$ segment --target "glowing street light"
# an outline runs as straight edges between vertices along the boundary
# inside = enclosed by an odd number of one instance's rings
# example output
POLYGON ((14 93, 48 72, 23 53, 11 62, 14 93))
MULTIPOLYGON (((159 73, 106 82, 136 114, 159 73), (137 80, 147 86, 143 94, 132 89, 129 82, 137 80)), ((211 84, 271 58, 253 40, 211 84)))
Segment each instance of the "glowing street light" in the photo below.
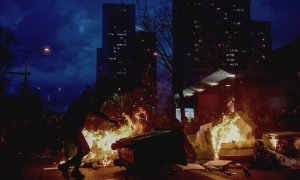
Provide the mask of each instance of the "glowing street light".
POLYGON ((228 74, 227 77, 231 78, 235 78, 237 76, 234 74, 228 74))
POLYGON ((46 52, 50 52, 51 51, 50 48, 46 47, 42 49, 46 52))
POLYGON ((212 86, 215 86, 219 84, 218 82, 209 82, 208 84, 212 86))
POLYGON ((50 51, 51 51, 49 47, 45 47, 43 48, 34 49, 28 50, 20 50, 21 53, 24 53, 25 57, 24 73, 24 82, 23 93, 25 93, 27 89, 28 79, 28 77, 27 77, 29 73, 28 72, 28 58, 29 54, 33 54, 32 53, 41 51, 46 53, 50 53, 50 51))

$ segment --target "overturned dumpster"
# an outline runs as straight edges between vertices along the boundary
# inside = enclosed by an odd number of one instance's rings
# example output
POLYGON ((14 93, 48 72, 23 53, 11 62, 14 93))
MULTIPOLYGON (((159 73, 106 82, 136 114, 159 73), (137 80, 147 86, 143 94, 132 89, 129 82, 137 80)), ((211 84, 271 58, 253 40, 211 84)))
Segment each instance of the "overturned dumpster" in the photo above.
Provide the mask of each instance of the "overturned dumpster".
POLYGON ((166 130, 157 130, 137 136, 129 138, 124 138, 117 141, 112 145, 112 149, 118 150, 119 159, 121 164, 125 166, 127 170, 157 169, 166 166, 176 164, 187 165, 187 159, 184 146, 185 136, 181 129, 168 129, 166 130))

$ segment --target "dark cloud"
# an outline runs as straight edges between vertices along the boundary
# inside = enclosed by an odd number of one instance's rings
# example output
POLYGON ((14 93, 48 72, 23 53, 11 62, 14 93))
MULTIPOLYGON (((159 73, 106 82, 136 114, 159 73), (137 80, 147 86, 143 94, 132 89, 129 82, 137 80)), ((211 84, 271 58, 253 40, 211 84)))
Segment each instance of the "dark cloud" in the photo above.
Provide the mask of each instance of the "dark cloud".
MULTIPOLYGON (((15 52, 18 52, 17 56, 19 64, 12 70, 21 71, 24 69, 24 57, 19 53, 19 49, 32 49, 46 46, 50 46, 52 50, 51 54, 46 55, 40 52, 33 53, 29 57, 29 69, 31 73, 30 79, 33 87, 38 86, 42 86, 46 88, 62 87, 64 92, 69 92, 63 96, 63 100, 66 104, 75 98, 85 86, 87 84, 91 84, 95 81, 96 71, 96 48, 102 46, 101 36, 102 30, 102 3, 120 3, 120 0, 89 0, 85 1, 79 0, 2 0, 0 7, 0 25, 7 28, 14 34, 15 44, 15 52)), ((289 0, 288 2, 283 0, 252 0, 252 18, 258 20, 267 20, 272 22, 274 47, 279 47, 287 42, 299 37, 300 29, 298 22, 300 22, 300 0, 289 0)), ((17 87, 16 83, 22 82, 22 78, 19 77, 15 80, 11 79, 11 85, 17 87)), ((123 3, 135 3, 137 0, 124 0, 123 3)), ((146 2, 156 4, 158 0, 146 2)), ((9 88, 14 90, 14 87, 9 88)))
MULTIPOLYGON (((87 1, 75 0, 69 1, 53 0, 49 1, 31 0, 18 0, 12 1, 6 0, 1 2, 0 13, 0 24, 12 30, 18 45, 16 49, 24 49, 26 50, 40 48, 47 46, 51 47, 52 51, 50 54, 46 55, 41 52, 36 52, 29 55, 29 70, 31 73, 30 80, 33 87, 42 86, 45 88, 61 87, 67 92, 73 92, 66 94, 65 101, 69 102, 84 89, 85 85, 94 83, 95 79, 96 61, 96 48, 101 47, 101 15, 100 10, 103 2, 98 0, 87 1)), ((11 80, 12 87, 10 89, 16 92, 19 87, 18 83, 22 82, 22 78, 18 77, 11 80)), ((24 55, 19 53, 19 65, 13 68, 14 71, 23 71, 24 55)))

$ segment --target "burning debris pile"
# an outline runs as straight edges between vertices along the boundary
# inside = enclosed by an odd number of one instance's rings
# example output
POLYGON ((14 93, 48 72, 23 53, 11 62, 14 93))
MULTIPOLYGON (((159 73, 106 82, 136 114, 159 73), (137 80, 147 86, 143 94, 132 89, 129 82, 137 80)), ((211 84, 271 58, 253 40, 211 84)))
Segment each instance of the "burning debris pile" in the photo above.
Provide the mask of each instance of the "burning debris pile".
POLYGON ((229 115, 224 115, 222 118, 222 122, 213 127, 212 126, 211 133, 212 143, 214 154, 215 159, 219 159, 219 152, 221 148, 224 143, 227 143, 227 147, 230 146, 233 148, 253 147, 255 140, 253 133, 253 127, 249 124, 248 124, 246 120, 247 118, 244 113, 240 112, 235 112, 229 115))
POLYGON ((249 148, 253 148, 255 141, 255 139, 253 131, 256 127, 253 121, 248 117, 246 113, 242 112, 235 112, 234 105, 234 98, 227 104, 228 110, 229 108, 229 113, 223 115, 222 118, 217 121, 215 126, 211 123, 200 126, 200 129, 197 134, 196 141, 196 146, 198 145, 202 151, 207 152, 208 148, 212 145, 212 148, 214 159, 219 159, 219 154, 221 149, 234 149, 249 148))
POLYGON ((271 133, 264 133, 262 139, 258 140, 255 145, 255 151, 254 155, 257 165, 263 165, 271 166, 278 165, 283 166, 294 169, 300 169, 300 132, 273 132, 271 133))
POLYGON ((97 130, 97 131, 85 129, 82 131, 85 137, 91 150, 89 154, 86 155, 83 159, 83 163, 95 163, 101 166, 107 167, 113 165, 113 161, 117 158, 117 151, 111 149, 111 145, 118 140, 123 138, 137 135, 143 133, 145 125, 144 126, 144 121, 141 120, 141 117, 145 118, 147 115, 143 108, 139 107, 137 112, 134 113, 132 117, 124 113, 123 112, 123 117, 125 121, 123 125, 117 129, 113 128, 108 130, 97 130))

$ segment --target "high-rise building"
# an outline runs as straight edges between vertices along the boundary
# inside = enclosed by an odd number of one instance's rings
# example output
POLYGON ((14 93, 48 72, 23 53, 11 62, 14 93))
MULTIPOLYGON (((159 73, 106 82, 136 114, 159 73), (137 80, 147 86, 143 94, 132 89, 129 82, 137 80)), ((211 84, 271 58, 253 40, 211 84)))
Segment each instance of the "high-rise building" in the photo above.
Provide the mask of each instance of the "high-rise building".
POLYGON ((138 85, 139 83, 139 89, 143 92, 143 96, 142 101, 147 101, 146 105, 149 112, 150 108, 152 112, 156 111, 157 101, 157 77, 156 72, 157 68, 156 61, 156 57, 154 53, 156 52, 156 35, 155 33, 147 32, 136 32, 136 38, 135 42, 136 48, 135 54, 136 60, 135 64, 136 68, 136 81, 138 85))
POLYGON ((223 35, 220 35, 224 38, 223 40, 225 47, 225 62, 222 62, 222 66, 229 67, 243 67, 248 64, 250 47, 250 0, 221 0, 220 7, 221 14, 220 21, 223 25, 223 35))
POLYGON ((96 93, 99 98, 105 98, 113 93, 125 94, 126 97, 131 97, 124 101, 126 108, 134 110, 139 107, 144 107, 147 111, 150 114, 155 112, 157 107, 157 94, 156 61, 155 51, 156 49, 156 34, 148 32, 135 32, 135 6, 126 4, 103 4, 103 21, 102 48, 97 48, 97 88, 96 93))
POLYGON ((180 0, 173 0, 173 17, 175 58, 186 61, 188 79, 194 78, 211 72, 218 68, 230 70, 234 70, 246 64, 247 64, 249 58, 250 42, 250 0, 188 0, 184 1, 180 0))
POLYGON ((131 77, 134 70, 132 65, 134 60, 133 61, 135 30, 135 6, 127 4, 109 4, 103 3, 103 16, 102 49, 97 52, 100 54, 96 55, 99 57, 97 65, 97 78, 109 77, 120 84, 119 88, 123 88, 128 85, 129 86, 128 82, 125 81, 131 77))
POLYGON ((271 22, 257 21, 252 21, 251 24, 251 60, 253 65, 256 66, 260 66, 269 64, 271 60, 270 55, 271 57, 272 50, 272 46, 271 27, 271 22))
POLYGON ((105 76, 109 73, 106 72, 107 70, 108 69, 104 67, 108 67, 107 66, 103 60, 102 59, 102 48, 97 48, 96 55, 96 63, 97 61, 96 68, 96 79, 99 80, 101 76, 102 77, 105 76))

